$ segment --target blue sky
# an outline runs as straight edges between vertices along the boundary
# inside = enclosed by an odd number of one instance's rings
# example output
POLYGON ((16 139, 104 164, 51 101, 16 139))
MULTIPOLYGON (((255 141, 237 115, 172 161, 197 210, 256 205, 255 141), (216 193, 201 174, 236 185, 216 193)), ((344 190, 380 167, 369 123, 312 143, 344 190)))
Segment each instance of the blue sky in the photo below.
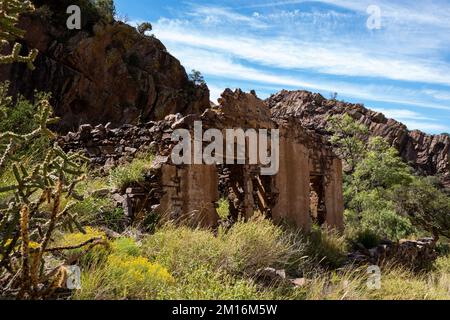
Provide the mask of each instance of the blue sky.
POLYGON ((154 28, 153 32, 181 62, 187 70, 196 69, 203 73, 210 89, 212 101, 217 99, 225 88, 241 88, 247 91, 254 89, 262 99, 282 89, 294 90, 303 89, 321 93, 328 98, 332 92, 338 92, 338 99, 365 104, 369 108, 379 111, 406 124, 411 129, 419 129, 429 133, 450 132, 450 0, 393 1, 383 0, 333 0, 313 1, 291 0, 216 0, 209 1, 136 0, 115 0, 119 16, 127 16, 131 25, 141 21, 150 21, 154 28), (375 5, 380 9, 381 27, 377 29, 370 28, 366 25, 370 15, 368 8, 375 5))

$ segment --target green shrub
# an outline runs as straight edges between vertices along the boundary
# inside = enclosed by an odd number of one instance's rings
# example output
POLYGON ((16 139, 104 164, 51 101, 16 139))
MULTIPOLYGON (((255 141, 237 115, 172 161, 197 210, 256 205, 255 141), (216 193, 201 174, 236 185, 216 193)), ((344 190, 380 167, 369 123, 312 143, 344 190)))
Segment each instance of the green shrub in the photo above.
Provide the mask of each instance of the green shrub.
POLYGON ((415 178, 413 182, 409 185, 404 187, 399 187, 395 190, 394 197, 399 211, 408 216, 415 225, 428 232, 433 236, 436 241, 442 236, 450 238, 450 197, 445 193, 438 189, 433 183, 433 181, 427 178, 415 178))
POLYGON ((250 275, 255 274, 258 269, 269 267, 276 267, 283 268, 287 266, 293 256, 302 256, 304 247, 293 241, 293 237, 282 229, 260 215, 256 215, 251 220, 246 222, 242 221, 237 222, 227 233, 223 234, 223 240, 226 244, 227 254, 228 259, 227 266, 228 271, 235 274, 245 274, 250 275))
POLYGON ((227 220, 229 217, 230 212, 229 209, 229 203, 227 199, 223 198, 219 200, 217 204, 217 212, 219 216, 222 220, 227 220))
MULTIPOLYGON (((63 247, 76 246, 81 244, 89 240, 96 238, 100 238, 106 241, 107 238, 104 232, 91 227, 85 227, 85 233, 80 232, 63 234, 60 238, 56 240, 55 245, 57 247, 63 247)), ((80 258, 79 263, 81 266, 88 267, 95 265, 100 265, 105 262, 110 252, 110 248, 103 246, 96 246, 80 258)), ((76 257, 84 252, 85 248, 77 248, 65 252, 66 256, 71 258, 76 257)))
POLYGON ((137 243, 136 243, 134 239, 123 237, 124 238, 119 238, 115 240, 112 244, 112 250, 116 256, 127 256, 138 257, 140 254, 141 250, 137 243))
POLYGON ((411 222, 408 218, 399 214, 396 210, 395 203, 390 199, 392 196, 390 191, 384 190, 376 189, 368 191, 361 191, 354 195, 349 205, 350 209, 346 210, 345 215, 346 225, 353 229, 359 229, 361 233, 368 230, 382 238, 387 238, 396 241, 413 235, 416 231, 411 222))
POLYGON ((345 261, 347 254, 347 243, 345 237, 339 234, 336 230, 323 227, 313 226, 308 238, 307 251, 308 255, 325 267, 336 268, 340 267, 345 261))
MULTIPOLYGON (((1 132, 12 132, 18 134, 25 134, 36 130, 40 125, 35 115, 38 113, 38 105, 40 101, 49 99, 49 95, 41 93, 35 95, 35 100, 38 103, 33 103, 20 96, 15 103, 11 98, 5 98, 10 84, 7 82, 0 84, 0 128, 1 132)), ((23 143, 15 153, 16 158, 25 156, 29 159, 33 159, 33 163, 39 160, 42 160, 50 147, 50 139, 46 136, 43 135, 23 143)), ((5 147, 0 144, 0 152, 4 150, 5 147)))
POLYGON ((223 272, 213 271, 206 267, 201 267, 177 279, 176 285, 169 287, 160 294, 159 298, 169 300, 266 300, 274 297, 268 292, 260 291, 254 283, 249 279, 238 279, 223 272))
POLYGON ((146 171, 150 170, 153 159, 153 155, 147 155, 139 158, 136 158, 130 163, 117 167, 113 169, 109 176, 111 186, 120 189, 121 191, 125 191, 125 189, 133 184, 143 182, 145 178, 144 175, 146 171))
POLYGON ((131 299, 154 299, 158 297, 159 293, 174 283, 174 279, 167 270, 157 263, 152 263, 145 258, 141 257, 127 256, 111 254, 108 258, 105 266, 90 269, 90 270, 83 272, 82 279, 83 288, 77 292, 74 297, 76 299, 112 299, 116 300, 131 299))
POLYGON ((352 229, 348 228, 351 230, 346 229, 346 236, 349 242, 356 244, 360 244, 362 245, 367 249, 369 249, 377 247, 381 242, 383 240, 381 236, 376 232, 370 229, 361 229, 363 228, 352 229))
POLYGON ((142 248, 143 254, 151 260, 159 262, 178 278, 186 275, 203 266, 207 266, 214 270, 220 269, 226 261, 225 250, 226 245, 211 232, 207 230, 194 230, 187 227, 176 227, 172 225, 168 225, 163 227, 154 234, 146 237, 143 241, 142 248))
POLYGON ((276 226, 270 221, 258 216, 247 222, 237 222, 228 232, 220 231, 218 237, 208 230, 194 230, 184 227, 165 226, 153 235, 147 237, 143 242, 143 249, 144 255, 159 262, 176 275, 185 275, 200 267, 206 266, 213 270, 223 270, 231 274, 253 276, 258 269, 269 267, 289 267, 300 264, 302 259, 305 255, 305 247, 298 238, 276 226))

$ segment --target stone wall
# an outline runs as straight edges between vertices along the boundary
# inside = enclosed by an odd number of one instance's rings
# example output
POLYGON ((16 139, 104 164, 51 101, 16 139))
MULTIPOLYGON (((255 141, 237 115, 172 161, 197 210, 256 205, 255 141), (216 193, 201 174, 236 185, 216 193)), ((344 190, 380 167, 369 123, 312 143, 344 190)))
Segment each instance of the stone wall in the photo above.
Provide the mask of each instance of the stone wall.
POLYGON ((216 211, 215 204, 219 199, 218 188, 218 175, 215 166, 207 165, 196 165, 179 167, 167 164, 164 164, 162 168, 162 186, 164 193, 157 211, 162 217, 167 217, 171 220, 177 220, 193 224, 195 226, 209 227, 217 224, 219 217, 216 211))

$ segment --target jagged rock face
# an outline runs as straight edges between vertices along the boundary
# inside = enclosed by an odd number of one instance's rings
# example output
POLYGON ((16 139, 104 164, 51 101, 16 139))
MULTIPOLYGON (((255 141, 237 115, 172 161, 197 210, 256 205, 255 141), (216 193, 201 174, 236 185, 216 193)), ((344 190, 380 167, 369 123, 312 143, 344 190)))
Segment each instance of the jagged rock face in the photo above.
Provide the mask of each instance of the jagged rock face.
POLYGON ((114 126, 126 123, 134 123, 138 120, 159 120, 170 114, 181 112, 186 114, 200 112, 209 107, 209 89, 205 86, 196 86, 189 81, 185 70, 177 59, 170 55, 160 41, 153 37, 145 37, 137 33, 133 27, 120 23, 108 24, 98 21, 79 31, 68 31, 64 23, 51 22, 51 18, 46 18, 39 13, 22 17, 21 26, 27 32, 24 42, 28 48, 36 48, 40 51, 36 64, 36 70, 30 72, 22 65, 0 66, 0 81, 11 80, 11 95, 22 94, 29 98, 33 97, 34 90, 52 92, 52 101, 56 114, 62 118, 58 128, 64 131, 73 130, 83 123, 97 124, 111 122, 114 126))
POLYGON ((422 175, 438 175, 446 187, 450 189, 450 137, 443 135, 429 135, 417 130, 409 131, 405 125, 392 119, 387 119, 383 114, 366 109, 363 105, 347 103, 333 100, 328 100, 319 94, 315 94, 305 91, 282 91, 265 100, 271 109, 274 118, 293 118, 306 128, 314 130, 320 134, 325 135, 329 134, 326 129, 327 125, 327 120, 330 115, 348 114, 368 127, 372 135, 383 137, 399 150, 400 155, 422 175))

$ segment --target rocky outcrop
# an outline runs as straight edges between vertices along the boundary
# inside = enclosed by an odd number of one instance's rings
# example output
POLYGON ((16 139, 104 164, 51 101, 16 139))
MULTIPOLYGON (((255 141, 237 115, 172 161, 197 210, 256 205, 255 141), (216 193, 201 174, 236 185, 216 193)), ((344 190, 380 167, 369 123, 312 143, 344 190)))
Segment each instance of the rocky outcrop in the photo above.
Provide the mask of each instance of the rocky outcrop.
POLYGON ((25 66, 18 64, 0 67, 0 81, 11 80, 11 94, 17 97, 19 93, 31 99, 35 90, 52 93, 52 104, 57 115, 62 118, 58 125, 62 131, 74 130, 82 123, 97 124, 111 122, 113 126, 141 121, 156 120, 163 119, 166 115, 181 112, 186 114, 200 112, 209 107, 209 91, 205 84, 198 86, 189 80, 185 70, 177 59, 170 55, 162 43, 156 38, 139 34, 133 27, 119 22, 107 23, 99 19, 85 23, 82 29, 70 31, 66 28, 65 11, 60 1, 34 1, 46 5, 45 9, 38 9, 36 13, 22 17, 20 25, 27 32, 23 44, 29 48, 37 48, 39 52, 34 71, 27 70, 25 66))
POLYGON ((397 263, 416 271, 420 271, 428 269, 431 267, 438 256, 436 249, 435 243, 432 238, 425 238, 417 240, 401 240, 398 242, 385 241, 381 244, 373 248, 368 249, 361 245, 347 257, 350 264, 368 264, 381 266, 384 265, 388 265, 391 263, 397 263))
POLYGON ((293 118, 303 126, 325 136, 329 134, 326 129, 328 117, 332 115, 348 114, 358 121, 366 125, 373 136, 381 136, 398 149, 401 157, 423 175, 438 175, 446 187, 450 189, 450 137, 443 135, 429 135, 417 130, 409 131, 405 125, 392 119, 386 118, 383 114, 369 110, 360 104, 354 104, 333 100, 329 100, 320 95, 305 91, 288 91, 284 90, 265 100, 271 109, 272 115, 276 118, 293 118))

